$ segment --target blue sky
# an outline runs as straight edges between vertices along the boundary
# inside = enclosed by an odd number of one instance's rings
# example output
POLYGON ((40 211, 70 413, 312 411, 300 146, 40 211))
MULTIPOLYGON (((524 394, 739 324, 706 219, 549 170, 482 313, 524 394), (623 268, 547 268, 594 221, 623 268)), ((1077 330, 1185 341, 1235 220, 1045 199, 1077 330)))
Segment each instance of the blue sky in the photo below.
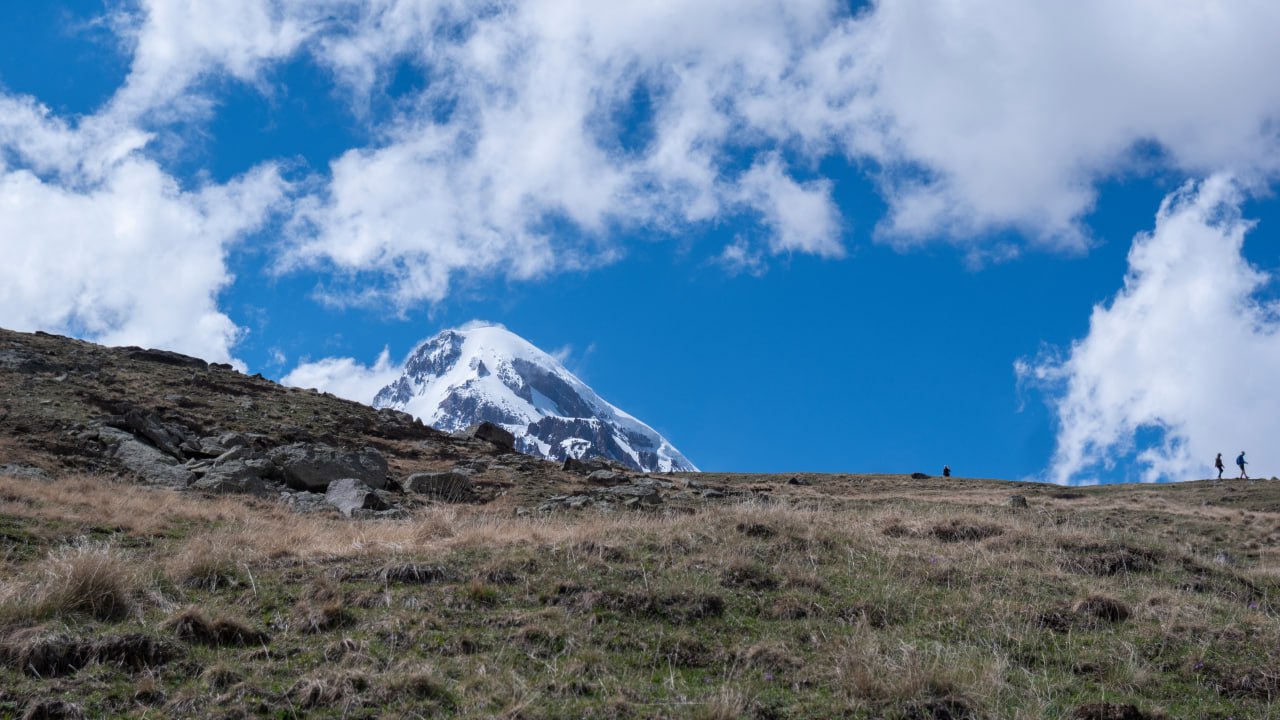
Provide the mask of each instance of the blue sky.
POLYGON ((1174 480, 1204 476, 1215 452, 1249 451, 1253 475, 1280 473, 1280 336, 1276 304, 1280 91, 1270 79, 1280 12, 1267 4, 1084 2, 1056 8, 1005 0, 977 3, 772 1, 471 3, 440 0, 123 0, 16 4, 0 21, 0 252, 0 326, 187 351, 279 378, 346 357, 353 378, 332 377, 335 392, 366 378, 385 348, 394 364, 431 333, 478 319, 501 323, 565 362, 605 398, 652 425, 705 471, 937 472, 945 462, 962 475, 1068 482, 1174 480))

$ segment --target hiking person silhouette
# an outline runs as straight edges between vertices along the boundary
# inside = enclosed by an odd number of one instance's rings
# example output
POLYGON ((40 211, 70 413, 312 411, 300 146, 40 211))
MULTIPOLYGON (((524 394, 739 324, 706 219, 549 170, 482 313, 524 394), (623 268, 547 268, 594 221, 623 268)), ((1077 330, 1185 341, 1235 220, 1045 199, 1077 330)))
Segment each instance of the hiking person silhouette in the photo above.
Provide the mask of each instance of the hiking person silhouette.
POLYGON ((944 477, 950 477, 951 473, 951 469, 950 469, 949 465, 944 465, 943 472, 944 477))
POLYGON ((1242 450, 1236 460, 1236 464, 1239 466, 1241 473, 1240 479, 1249 479, 1245 467, 1247 463, 1245 459, 1245 452, 1242 450))
POLYGON ((1215 466, 1218 472, 1218 477, 1217 479, 1221 480, 1224 469, 1224 464, 1221 453, 1218 453, 1215 460, 1215 466))

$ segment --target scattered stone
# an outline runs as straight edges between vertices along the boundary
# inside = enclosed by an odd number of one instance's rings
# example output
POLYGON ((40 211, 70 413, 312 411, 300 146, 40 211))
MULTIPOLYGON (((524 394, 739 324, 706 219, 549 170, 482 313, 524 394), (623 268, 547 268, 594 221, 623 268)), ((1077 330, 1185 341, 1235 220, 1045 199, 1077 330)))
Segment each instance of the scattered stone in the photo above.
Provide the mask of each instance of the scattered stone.
POLYGON ((515 438, 512 433, 497 425, 486 421, 469 427, 464 431, 466 436, 487 441, 494 445, 499 449, 508 452, 515 452, 515 438))
POLYGON ((599 485, 616 485, 624 482, 628 479, 625 474, 611 470, 597 470, 590 473, 586 478, 588 483, 599 485))
POLYGON ((435 498, 451 501, 459 501, 467 499, 472 495, 473 482, 469 474, 454 470, 443 472, 427 472, 411 474, 403 483, 405 490, 435 498))
POLYGON ((387 462, 377 450, 367 447, 355 452, 343 451, 324 444, 309 444, 299 443, 278 448, 270 454, 270 459, 282 472, 285 483, 295 489, 321 493, 335 480, 347 478, 357 479, 374 489, 381 489, 386 486, 387 462))
POLYGON ((929 479, 930 477, 928 474, 919 472, 913 472, 910 477, 917 480, 929 479))
POLYGON ((355 510, 372 510, 377 511, 389 509, 387 503, 369 486, 357 478, 342 478, 329 483, 324 497, 327 502, 337 508, 347 517, 351 517, 355 510))
POLYGON ((26 479, 47 481, 52 479, 52 476, 46 471, 41 468, 30 465, 18 463, 4 464, 0 466, 0 476, 7 476, 18 477, 26 479))
POLYGON ((798 476, 793 476, 787 481, 789 485, 802 486, 808 486, 812 484, 808 479, 802 478, 798 476))
POLYGON ((1026 497, 1021 495, 1011 495, 1009 498, 1009 507, 1016 508, 1024 509, 1029 507, 1026 497))
POLYGON ((377 521, 388 520, 403 520, 411 517, 410 513, 406 510, 399 507, 390 507, 382 510, 357 509, 352 511, 350 518, 357 520, 373 520, 377 521))
POLYGON ((567 472, 572 472, 577 474, 588 475, 596 471, 603 470, 618 470, 622 468, 602 458, 579 459, 579 458, 567 457, 562 465, 562 469, 567 472))
POLYGON ((2 350, 0 354, 0 369, 16 371, 22 373, 31 374, 43 372, 52 372, 55 368, 43 359, 31 356, 15 350, 2 350))

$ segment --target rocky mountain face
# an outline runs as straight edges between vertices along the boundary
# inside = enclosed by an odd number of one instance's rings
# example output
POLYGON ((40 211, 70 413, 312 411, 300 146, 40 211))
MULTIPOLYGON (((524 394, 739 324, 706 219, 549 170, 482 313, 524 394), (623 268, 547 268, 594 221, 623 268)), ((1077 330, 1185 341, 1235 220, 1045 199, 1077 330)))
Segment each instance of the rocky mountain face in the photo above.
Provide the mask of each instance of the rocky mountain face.
POLYGON ((517 450, 555 460, 602 458, 642 472, 697 471, 693 464, 652 428, 602 399, 554 358, 504 328, 493 326, 444 331, 422 343, 407 359, 402 376, 382 390, 374 399, 374 407, 402 410, 445 432, 458 432, 485 421, 501 427, 512 433, 517 450))
POLYGON ((507 494, 539 497, 579 482, 586 471, 566 472, 557 464, 516 452, 512 436, 496 426, 482 425, 465 437, 442 433, 401 411, 373 408, 315 391, 281 386, 262 377, 176 353, 132 347, 112 348, 43 333, 29 334, 0 330, 0 474, 40 480, 67 473, 93 473, 194 492, 237 493, 278 499, 301 511, 340 511, 347 516, 398 517, 418 505, 436 502, 490 502, 507 494))

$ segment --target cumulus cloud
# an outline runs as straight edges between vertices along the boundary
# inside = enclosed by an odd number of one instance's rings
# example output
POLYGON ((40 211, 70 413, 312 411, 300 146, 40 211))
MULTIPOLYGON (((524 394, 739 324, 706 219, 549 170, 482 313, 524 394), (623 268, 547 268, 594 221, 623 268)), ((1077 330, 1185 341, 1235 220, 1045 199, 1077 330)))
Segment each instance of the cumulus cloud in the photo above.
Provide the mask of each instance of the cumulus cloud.
MULTIPOLYGON (((233 347, 244 332, 218 307, 218 295, 234 281, 227 268, 226 255, 238 241, 263 226, 288 191, 274 163, 266 162, 226 184, 200 183, 185 187, 146 152, 155 135, 140 118, 149 112, 178 115, 194 96, 188 89, 201 73, 222 68, 246 80, 253 71, 249 56, 264 57, 278 51, 281 43, 264 40, 261 33, 232 32, 212 6, 157 0, 146 5, 135 26, 118 17, 116 26, 137 36, 130 79, 102 109, 86 117, 67 119, 55 116, 34 98, 0 95, 0 251, 7 261, 0 265, 0 323, 19 330, 41 329, 72 334, 109 344, 136 344, 169 348, 216 361, 233 361, 233 347)), ((248 20, 261 19, 249 11, 248 20)))
MULTIPOLYGON (((1067 5, 1000 0, 881 0, 855 13, 839 0, 707 0, 703 2, 552 0, 482 3, 447 0, 137 0, 112 17, 132 64, 122 87, 100 111, 84 118, 53 118, 36 100, 0 96, 0 165, 11 191, 31 194, 28 172, 50 193, 78 198, 60 209, 98 219, 92 208, 130 174, 149 167, 162 175, 176 135, 213 115, 228 84, 273 93, 271 68, 303 58, 326 69, 370 142, 338 154, 302 192, 283 187, 266 164, 237 183, 256 186, 290 218, 282 247, 270 250, 278 271, 318 270, 327 302, 375 304, 401 310, 447 298, 459 278, 503 276, 519 280, 609 263, 624 255, 627 233, 690 235, 717 222, 753 222, 710 255, 734 271, 762 273, 773 256, 804 253, 835 259, 846 255, 846 218, 835 201, 836 180, 820 173, 833 157, 872 174, 889 206, 877 236, 903 247, 937 241, 956 243, 977 259, 1014 257, 1026 245, 1082 253, 1092 241, 1081 219, 1092 209, 1099 182, 1127 173, 1167 169, 1195 176, 1231 171, 1243 186, 1265 187, 1280 169, 1280 87, 1264 73, 1280 61, 1280 4, 1085 0, 1067 5)), ((222 258, 263 220, 256 204, 238 225, 210 204, 217 191, 172 176, 155 178, 137 212, 186 212, 186 224, 208 226, 191 255, 164 248, 171 262, 215 262, 191 294, 206 301, 173 303, 194 328, 217 314, 217 292, 230 281, 222 258)), ((85 321, 69 311, 61 324, 127 328, 133 302, 85 321)), ((38 219, 13 213, 46 212, 50 203, 10 202, 10 222, 35 227, 38 219)), ((51 258, 70 247, 46 244, 51 258)))
POLYGON ((518 279, 613 260, 616 229, 641 226, 674 232, 743 213, 756 217, 768 236, 757 246, 739 238, 721 253, 728 267, 757 267, 771 254, 801 252, 841 258, 843 221, 827 178, 801 180, 821 158, 837 155, 874 170, 889 206, 878 236, 903 247, 940 240, 964 246, 974 259, 1014 257, 1020 245, 987 240, 994 232, 1013 230, 1038 247, 1081 253, 1093 241, 1080 219, 1092 209, 1100 180, 1155 168, 1196 174, 1228 170, 1243 180, 1271 178, 1280 166, 1280 89, 1259 74, 1280 60, 1280 47, 1271 41, 1280 21, 1275 5, 1089 1, 1059 7, 1005 0, 927 3, 884 0, 855 15, 833 0, 678 3, 541 0, 484 6, 438 0, 352 1, 352 23, 318 35, 311 47, 317 61, 330 68, 357 108, 369 105, 393 75, 410 66, 426 87, 403 101, 375 147, 354 149, 333 163, 328 190, 304 203, 285 268, 325 267, 355 281, 347 299, 405 304, 442 299, 459 273, 504 273, 518 279))
MULTIPOLYGON (((847 125, 835 125, 851 152, 873 158, 885 166, 883 185, 891 210, 880 226, 884 237, 907 244, 948 237, 982 251, 981 234, 994 229, 1014 229, 1041 245, 1068 250, 1083 250, 1091 240, 1079 219, 1093 207, 1098 181, 1153 165, 1198 175, 1227 170, 1242 178, 1271 177, 1280 167, 1280 87, 1265 80, 1265 70, 1280 61, 1280 47, 1272 40, 1280 26, 1280 5, 1262 2, 1238 3, 1083 0, 1067 4, 1004 0, 921 2, 885 0, 829 37, 823 57, 851 68, 843 77, 824 65, 812 66, 811 75, 826 89, 846 85, 850 105, 861 109, 847 125)), ((799 133, 821 135, 831 123, 826 104, 811 102, 791 105, 799 133)))
POLYGON ((5 326, 20 330, 42 329, 70 333, 109 344, 136 344, 169 348, 217 361, 229 361, 241 331, 217 306, 217 296, 232 280, 224 262, 228 245, 260 225, 284 191, 276 169, 267 165, 230 183, 186 192, 152 162, 130 157, 112 164, 103 176, 85 187, 44 180, 28 169, 0 170, 0 272, 0 318, 5 326))
POLYGON ((1253 224, 1240 216, 1241 189, 1229 176, 1216 175, 1200 183, 1190 183, 1164 199, 1153 230, 1134 239, 1123 287, 1109 304, 1094 307, 1088 333, 1061 358, 1043 357, 1018 363, 1020 377, 1050 390, 1060 429, 1049 479, 1059 483, 1084 482, 1115 475, 1145 481, 1182 480, 1208 476, 1215 453, 1223 452, 1229 463, 1238 450, 1248 450, 1256 474, 1277 462, 1267 454, 1280 430, 1275 408, 1280 405, 1280 304, 1257 297, 1271 278, 1244 260, 1242 246, 1253 224), (1138 442, 1144 430, 1159 438, 1153 442, 1138 442))
POLYGON ((327 358, 313 362, 304 362, 280 380, 282 384, 296 387, 317 389, 350 400, 370 405, 381 389, 398 378, 402 371, 400 366, 390 361, 389 349, 385 348, 372 365, 365 365, 352 358, 327 358))

